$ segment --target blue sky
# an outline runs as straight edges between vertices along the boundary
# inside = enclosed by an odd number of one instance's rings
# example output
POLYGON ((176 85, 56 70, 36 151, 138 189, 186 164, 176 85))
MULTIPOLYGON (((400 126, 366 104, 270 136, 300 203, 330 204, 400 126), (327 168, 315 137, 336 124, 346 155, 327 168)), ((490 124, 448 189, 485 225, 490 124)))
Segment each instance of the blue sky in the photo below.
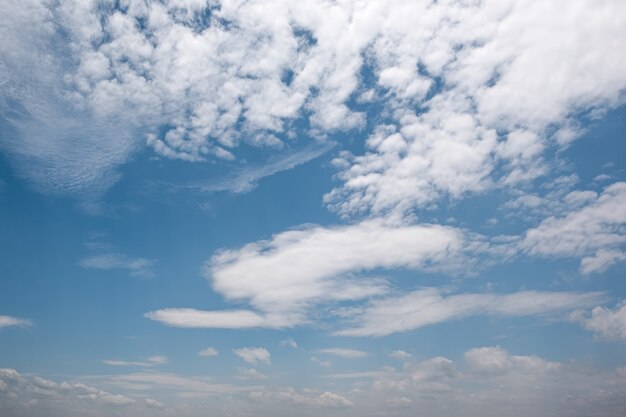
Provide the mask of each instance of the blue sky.
POLYGON ((0 414, 4 416, 252 416, 475 416, 622 416, 626 406, 626 286, 624 279, 626 255, 626 58, 626 11, 619 1, 336 1, 71 1, 59 3, 31 0, 5 4, 0 22, 0 414))

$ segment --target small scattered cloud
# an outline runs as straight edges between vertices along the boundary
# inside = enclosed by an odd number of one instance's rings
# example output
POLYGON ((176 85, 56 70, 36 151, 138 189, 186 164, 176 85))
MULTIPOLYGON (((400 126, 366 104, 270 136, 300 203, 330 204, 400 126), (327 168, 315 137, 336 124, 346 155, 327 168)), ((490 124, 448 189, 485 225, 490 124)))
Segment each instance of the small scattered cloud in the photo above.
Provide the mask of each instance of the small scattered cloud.
POLYGON ((255 348, 249 347, 247 348, 234 349, 233 353, 238 356, 246 362, 252 364, 256 364, 260 362, 270 363, 270 353, 264 348, 259 347, 255 348))
POLYGON ((219 353, 215 348, 211 347, 208 347, 198 352, 198 355, 204 357, 208 357, 217 356, 220 354, 219 353))
POLYGON ((389 354, 389 356, 395 359, 403 360, 407 360, 411 358, 413 356, 407 352, 403 350, 395 350, 389 354))
POLYGON ((281 346, 283 346, 290 347, 294 349, 298 348, 298 344, 296 342, 293 338, 290 337, 282 341, 281 342, 281 346))

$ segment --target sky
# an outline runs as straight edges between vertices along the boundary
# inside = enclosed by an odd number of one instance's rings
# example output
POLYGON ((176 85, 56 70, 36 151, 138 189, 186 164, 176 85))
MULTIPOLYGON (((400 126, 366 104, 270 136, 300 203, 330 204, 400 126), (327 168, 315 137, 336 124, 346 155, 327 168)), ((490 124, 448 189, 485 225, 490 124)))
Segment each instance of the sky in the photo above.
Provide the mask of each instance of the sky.
POLYGON ((222 417, 341 416, 622 417, 626 411, 626 12, 622 0, 397 0, 375 1, 345 0, 4 0, 0 18, 0 415, 7 417, 222 417))

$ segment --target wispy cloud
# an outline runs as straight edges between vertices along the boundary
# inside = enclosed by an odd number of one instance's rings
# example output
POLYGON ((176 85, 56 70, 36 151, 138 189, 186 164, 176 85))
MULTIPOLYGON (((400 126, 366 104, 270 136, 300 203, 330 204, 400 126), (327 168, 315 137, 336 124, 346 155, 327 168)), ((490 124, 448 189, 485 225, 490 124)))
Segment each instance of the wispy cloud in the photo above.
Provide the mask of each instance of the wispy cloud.
POLYGON ((16 326, 21 327, 30 326, 33 324, 31 320, 10 316, 4 315, 0 315, 0 328, 16 326))
POLYGON ((132 276, 137 277, 148 278, 154 276, 153 268, 156 262, 155 260, 143 258, 131 258, 123 254, 117 253, 105 253, 86 257, 79 262, 80 266, 91 269, 110 270, 114 270, 116 269, 127 270, 132 276))
POLYGON ((325 349, 318 349, 317 352, 321 353, 350 359, 359 358, 363 358, 369 355, 367 352, 358 350, 341 348, 327 348, 325 349))
POLYGON ((112 366, 128 366, 151 367, 166 364, 169 362, 167 357, 163 356, 152 356, 143 361, 133 361, 115 360, 111 359, 107 360, 103 360, 102 363, 112 366))
POLYGON ((246 193, 257 187, 259 180, 273 175, 277 173, 289 170, 313 160, 323 155, 336 146, 335 142, 327 142, 305 148, 289 154, 283 155, 277 155, 273 157, 268 161, 260 165, 248 165, 236 171, 224 179, 217 180, 210 182, 199 182, 184 184, 163 184, 179 190, 194 190, 202 192, 214 192, 227 191, 235 193, 246 193))
POLYGON ((439 289, 427 288, 400 295, 372 301, 364 307, 357 307, 343 312, 350 323, 347 328, 337 331, 335 334, 349 336, 383 336, 398 332, 413 330, 425 326, 475 315, 506 317, 541 316, 552 314, 562 314, 586 306, 593 306, 606 300, 606 294, 597 292, 582 293, 576 292, 550 292, 524 291, 507 294, 481 293, 444 295, 439 289))

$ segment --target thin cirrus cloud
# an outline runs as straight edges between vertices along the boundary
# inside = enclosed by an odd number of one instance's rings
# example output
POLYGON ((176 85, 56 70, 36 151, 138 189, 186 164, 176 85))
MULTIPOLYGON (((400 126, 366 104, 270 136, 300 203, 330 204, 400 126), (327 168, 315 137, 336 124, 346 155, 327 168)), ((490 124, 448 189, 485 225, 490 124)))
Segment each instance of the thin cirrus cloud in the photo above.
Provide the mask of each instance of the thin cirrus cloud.
POLYGON ((357 307, 352 310, 348 309, 343 315, 348 318, 347 327, 336 332, 336 334, 346 336, 383 336, 398 332, 404 332, 426 326, 471 316, 518 317, 557 314, 588 306, 596 305, 606 300, 606 295, 602 293, 554 292, 524 291, 507 294, 454 294, 446 296, 437 289, 428 288, 369 302, 365 307, 357 307))
POLYGON ((90 256, 83 259, 79 263, 83 268, 105 270, 114 270, 119 269, 128 271, 130 275, 136 277, 148 278, 154 276, 153 268, 156 262, 155 260, 143 258, 131 258, 125 255, 117 253, 105 253, 90 256))
POLYGON ((0 329, 7 327, 15 327, 13 326, 20 327, 30 326, 34 323, 32 321, 27 319, 16 317, 5 315, 0 315, 0 329))
POLYGON ((152 356, 143 361, 131 361, 117 360, 113 359, 103 360, 102 363, 111 366, 129 366, 150 367, 162 365, 167 364, 169 361, 167 357, 163 356, 152 356))
POLYGON ((339 348, 326 348, 324 349, 320 349, 316 351, 320 353, 326 354, 348 359, 363 358, 368 356, 368 352, 353 349, 339 348))

